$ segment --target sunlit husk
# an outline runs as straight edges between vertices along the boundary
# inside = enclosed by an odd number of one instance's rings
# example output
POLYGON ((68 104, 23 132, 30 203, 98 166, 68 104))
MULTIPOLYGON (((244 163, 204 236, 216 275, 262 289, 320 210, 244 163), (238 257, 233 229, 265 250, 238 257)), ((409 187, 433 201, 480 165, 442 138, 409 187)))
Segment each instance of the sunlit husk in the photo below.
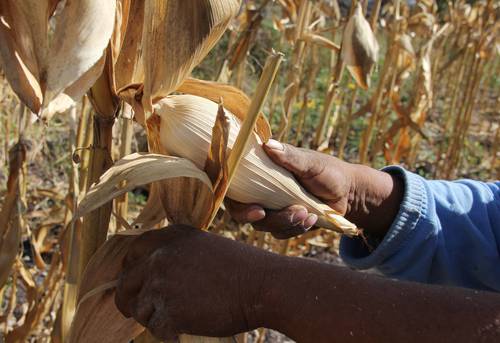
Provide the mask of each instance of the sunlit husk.
MULTIPOLYGON (((272 162, 263 149, 261 139, 257 134, 253 133, 243 159, 237 170, 227 194, 229 198, 245 203, 257 203, 271 209, 281 209, 294 204, 301 204, 305 206, 311 211, 319 215, 323 226, 336 229, 352 236, 357 233, 356 227, 302 188, 288 171, 272 162)), ((218 105, 212 101, 199 97, 188 95, 177 95, 163 99, 155 105, 155 112, 161 116, 161 143, 169 153, 192 160, 200 169, 204 168, 211 140, 212 129, 215 122, 218 109, 218 105)), ((226 111, 230 124, 228 145, 231 149, 237 138, 241 123, 232 113, 226 111)))

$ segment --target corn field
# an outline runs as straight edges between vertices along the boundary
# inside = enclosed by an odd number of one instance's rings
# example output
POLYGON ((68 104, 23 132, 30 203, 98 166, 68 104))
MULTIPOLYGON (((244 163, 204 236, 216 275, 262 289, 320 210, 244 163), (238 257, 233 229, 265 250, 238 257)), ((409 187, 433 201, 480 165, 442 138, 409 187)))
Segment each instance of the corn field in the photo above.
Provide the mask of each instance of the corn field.
MULTIPOLYGON (((271 161, 266 162, 261 144, 271 138, 377 168, 396 163, 429 178, 452 179, 467 177, 487 180, 500 178, 500 2, 492 0, 474 1, 419 0, 413 4, 403 1, 269 0, 0 0, 0 219, 0 342, 157 342, 134 319, 125 319, 114 306, 114 289, 123 258, 135 235, 173 223, 186 224, 269 250, 294 256, 338 256, 338 234, 358 235, 358 228, 301 189, 291 175, 285 177, 271 161), (284 242, 232 220, 223 203, 226 196, 241 202, 261 203, 275 209, 302 203, 320 216, 322 227, 335 230, 317 230, 284 242), (273 195, 255 185, 268 183, 273 195)), ((229 339, 215 339, 181 336, 181 342, 266 342, 266 329, 229 339)))

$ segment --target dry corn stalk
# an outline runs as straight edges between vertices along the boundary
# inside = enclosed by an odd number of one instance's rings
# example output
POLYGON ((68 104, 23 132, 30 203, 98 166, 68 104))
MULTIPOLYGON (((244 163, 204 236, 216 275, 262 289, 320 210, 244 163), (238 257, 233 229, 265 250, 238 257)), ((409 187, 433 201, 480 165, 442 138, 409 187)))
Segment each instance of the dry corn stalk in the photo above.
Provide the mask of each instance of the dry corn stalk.
POLYGON ((373 67, 377 61, 379 48, 378 43, 369 23, 364 17, 362 8, 360 3, 358 3, 354 13, 348 22, 344 31, 342 49, 342 58, 351 74, 361 88, 366 89, 369 87, 369 80, 373 67))
POLYGON ((109 42, 114 26, 116 4, 115 0, 104 1, 96 0, 66 1, 64 6, 55 18, 55 30, 51 33, 49 29, 49 22, 59 1, 39 0, 5 0, 0 3, 0 63, 14 91, 33 113, 38 113, 54 99, 65 106, 69 97, 78 100, 92 85, 102 72, 104 51, 109 42))
POLYGON ((26 161, 26 147, 23 141, 20 140, 17 144, 13 146, 9 152, 9 174, 7 184, 7 192, 3 200, 3 204, 0 213, 0 291, 7 281, 20 247, 22 231, 20 220, 21 214, 19 210, 19 206, 21 187, 22 181, 24 177, 24 170, 23 166, 26 161))
MULTIPOLYGON (((228 190, 228 197, 237 201, 245 203, 257 203, 271 209, 281 209, 294 204, 301 204, 320 217, 320 225, 326 228, 334 229, 349 235, 357 235, 356 226, 351 223, 302 188, 288 171, 272 162, 263 149, 261 139, 256 133, 252 133, 249 144, 244 153, 243 159, 228 190)), ((161 116, 161 143, 170 154, 190 159, 200 169, 204 168, 212 136, 212 131, 218 111, 218 105, 212 101, 199 97, 188 95, 176 95, 164 99, 155 105, 155 112, 161 116)), ((233 147, 242 123, 231 113, 227 113, 230 126, 228 145, 229 150, 233 147)))

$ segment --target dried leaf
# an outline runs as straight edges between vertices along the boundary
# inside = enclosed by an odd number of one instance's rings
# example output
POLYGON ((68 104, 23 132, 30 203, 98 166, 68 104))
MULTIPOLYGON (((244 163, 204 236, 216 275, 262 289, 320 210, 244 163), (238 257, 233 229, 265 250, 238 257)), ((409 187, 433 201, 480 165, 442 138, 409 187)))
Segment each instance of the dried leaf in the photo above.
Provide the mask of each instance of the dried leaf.
POLYGON ((231 72, 233 70, 245 60, 249 51, 255 40, 260 28, 263 17, 260 10, 251 9, 247 7, 247 10, 240 15, 238 19, 241 21, 240 25, 241 29, 241 33, 230 55, 228 67, 231 72))
POLYGON ((144 65, 145 73, 143 106, 147 114, 152 112, 152 101, 156 98, 162 98, 177 89, 184 80, 209 52, 222 35, 230 21, 240 8, 240 0, 191 0, 175 1, 151 0, 146 2, 142 43, 144 51, 144 65))
POLYGON ((13 89, 22 101, 35 113, 40 113, 42 107, 48 107, 51 101, 67 90, 69 95, 78 97, 87 91, 100 74, 102 67, 99 63, 113 31, 116 0, 102 1, 96 0, 66 1, 64 6, 55 19, 55 31, 49 31, 49 21, 57 4, 54 0, 5 0, 0 3, 0 38, 5 44, 0 44, 0 63, 13 89))
POLYGON ((347 24, 344 30, 341 56, 351 74, 361 88, 366 89, 369 87, 369 80, 373 67, 377 61, 379 48, 377 40, 368 22, 365 18, 363 14, 362 8, 360 3, 358 3, 354 13, 347 24))
POLYGON ((80 203, 76 212, 75 218, 81 217, 103 205, 115 198, 139 186, 162 180, 174 178, 193 178, 198 180, 205 185, 208 190, 212 192, 212 185, 207 175, 199 169, 191 162, 185 159, 157 154, 135 153, 123 158, 107 171, 102 176, 97 184, 92 185, 85 197, 80 203))
POLYGON ((404 51, 405 51, 412 56, 415 57, 416 54, 411 41, 411 37, 407 34, 401 34, 397 37, 396 41, 404 51))
POLYGON ((68 1, 58 19, 51 46, 47 55, 47 93, 44 102, 46 104, 59 93, 74 84, 101 59, 112 35, 115 22, 116 1, 82 0, 78 1, 68 1))
POLYGON ((132 0, 131 5, 130 14, 124 36, 124 42, 121 48, 114 67, 115 71, 114 75, 115 79, 115 88, 118 95, 135 85, 142 84, 144 80, 144 67, 141 60, 142 54, 142 48, 141 48, 145 6, 146 1, 142 0, 132 0))
POLYGON ((339 46, 330 40, 329 39, 317 34, 313 33, 306 33, 300 38, 303 40, 309 43, 317 44, 319 46, 327 48, 333 51, 339 52, 341 49, 339 46))
POLYGON ((212 133, 212 138, 205 166, 205 171, 212 181, 214 187, 214 191, 216 202, 221 202, 225 195, 228 177, 228 167, 227 163, 229 154, 228 149, 228 143, 230 123, 225 113, 223 104, 219 104, 219 108, 212 133))
POLYGON ((41 49, 37 49, 34 45, 35 39, 34 35, 42 33, 47 30, 46 25, 42 25, 46 10, 46 1, 11 1, 0 1, 0 42, 0 65, 4 72, 13 90, 32 112, 38 113, 40 109, 43 98, 42 90, 40 84, 40 62, 36 54, 42 55, 45 50, 46 38, 42 35, 42 39, 38 41, 41 49), (28 8, 30 2, 34 5, 30 11, 28 8), (30 31, 33 26, 34 32, 30 31))

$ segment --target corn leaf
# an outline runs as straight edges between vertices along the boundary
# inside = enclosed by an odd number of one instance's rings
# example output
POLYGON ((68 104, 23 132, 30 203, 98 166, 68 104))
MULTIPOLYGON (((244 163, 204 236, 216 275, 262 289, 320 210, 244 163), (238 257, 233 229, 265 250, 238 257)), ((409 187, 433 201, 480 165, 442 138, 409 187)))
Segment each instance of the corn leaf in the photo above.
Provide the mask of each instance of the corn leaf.
POLYGON ((183 177, 196 179, 203 183, 209 191, 212 191, 212 185, 207 175, 188 160, 180 158, 156 154, 134 153, 123 158, 107 171, 102 176, 97 184, 92 185, 85 197, 80 203, 76 212, 75 218, 81 217, 103 205, 115 198, 139 186, 166 179, 183 177))
POLYGON ((150 0, 146 2, 142 43, 144 50, 144 67, 145 73, 143 106, 146 112, 151 114, 153 99, 166 96, 177 89, 183 81, 208 53, 223 34, 230 21, 239 9, 240 0, 185 0, 179 1, 150 0))
MULTIPOLYGON (((68 0, 57 22, 52 43, 47 56, 47 93, 44 103, 48 103, 55 95, 74 84, 101 59, 112 35, 115 22, 116 1, 83 0, 77 1, 68 0)), ((94 81, 100 74, 93 73, 94 81)), ((87 82, 84 86, 91 85, 93 82, 87 82)))
POLYGON ((5 0, 0 3, 0 37, 2 41, 0 48, 0 64, 16 94, 34 113, 38 113, 60 94, 66 91, 68 95, 78 99, 85 93, 101 73, 103 65, 101 61, 112 34, 115 22, 116 1, 82 0, 67 0, 61 10, 55 17, 55 30, 50 30, 49 21, 58 2, 51 0, 5 0))

